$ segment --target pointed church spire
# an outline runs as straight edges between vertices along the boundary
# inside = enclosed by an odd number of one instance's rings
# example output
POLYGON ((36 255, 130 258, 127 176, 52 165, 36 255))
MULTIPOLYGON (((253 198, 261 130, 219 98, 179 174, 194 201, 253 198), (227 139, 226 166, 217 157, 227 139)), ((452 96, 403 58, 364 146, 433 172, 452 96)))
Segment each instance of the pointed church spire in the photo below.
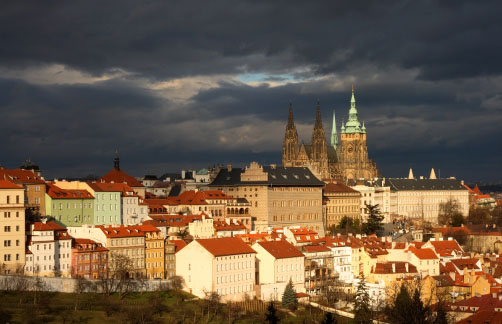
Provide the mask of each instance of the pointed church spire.
POLYGON ((334 148, 336 151, 338 144, 338 139, 336 125, 335 110, 333 110, 332 130, 331 135, 331 144, 334 148))
POLYGON ((413 172, 411 167, 410 167, 408 179, 414 179, 414 177, 413 172))
POLYGON ((314 128, 323 128, 320 109, 320 103, 318 99, 317 104, 316 115, 316 119, 314 128))
POLYGON ((115 154, 114 163, 114 167, 116 170, 120 170, 120 162, 118 154, 118 149, 116 149, 115 154))
POLYGON ((290 101, 289 112, 287 128, 293 128, 294 126, 294 120, 293 115, 292 104, 290 101))
POLYGON ((350 103, 351 103, 349 111, 349 116, 348 121, 345 126, 346 128, 346 133, 361 133, 361 125, 358 119, 356 106, 356 102, 354 92, 354 85, 352 88, 352 94, 350 103))
POLYGON ((429 178, 430 179, 437 179, 434 168, 432 168, 431 171, 429 178))

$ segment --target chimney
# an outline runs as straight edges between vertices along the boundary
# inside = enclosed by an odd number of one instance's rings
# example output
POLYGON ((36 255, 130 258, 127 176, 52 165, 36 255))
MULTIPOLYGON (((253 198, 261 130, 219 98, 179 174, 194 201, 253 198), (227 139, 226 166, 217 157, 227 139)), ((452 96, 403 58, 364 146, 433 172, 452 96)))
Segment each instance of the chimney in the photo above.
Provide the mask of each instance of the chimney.
POLYGON ((184 179, 185 179, 185 172, 186 174, 185 170, 181 170, 181 178, 184 179))
POLYGON ((395 263, 392 263, 392 272, 395 273, 396 271, 395 267, 395 263))
POLYGON ((270 164, 271 169, 276 169, 277 165, 275 164, 270 164))
POLYGON ((408 262, 405 263, 405 268, 407 274, 409 271, 409 266, 408 262))
POLYGON ((228 164, 227 166, 228 172, 231 172, 232 170, 232 164, 228 164))
POLYGON ((502 295, 499 295, 498 297, 499 301, 502 300, 502 295))
POLYGON ((492 293, 492 298, 497 298, 497 293, 495 292, 492 293))

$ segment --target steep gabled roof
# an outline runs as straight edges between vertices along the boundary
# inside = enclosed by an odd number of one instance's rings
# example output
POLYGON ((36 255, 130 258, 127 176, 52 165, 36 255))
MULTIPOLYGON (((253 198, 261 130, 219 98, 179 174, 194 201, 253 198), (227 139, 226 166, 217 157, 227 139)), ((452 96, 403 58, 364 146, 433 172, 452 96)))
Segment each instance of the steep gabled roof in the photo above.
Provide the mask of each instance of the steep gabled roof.
POLYGON ((66 228, 62 226, 61 226, 56 223, 52 221, 50 221, 45 223, 41 222, 37 222, 33 223, 33 230, 36 231, 55 231, 66 230, 66 228))
POLYGON ((297 257, 304 257, 304 254, 299 251, 295 246, 290 243, 286 241, 280 240, 282 241, 264 241, 256 243, 261 246, 276 259, 292 258, 297 257))
POLYGON ((0 189, 22 189, 24 188, 18 185, 9 180, 0 180, 0 189))
POLYGON ((126 183, 131 187, 145 187, 137 179, 131 176, 124 172, 124 171, 113 168, 113 169, 109 171, 109 172, 99 179, 99 181, 106 182, 122 183, 126 183))
POLYGON ((438 257, 435 252, 431 249, 427 248, 422 248, 418 249, 413 246, 411 246, 407 249, 414 254, 420 259, 424 260, 429 259, 438 259, 438 257))
POLYGON ((390 262, 376 262, 375 267, 372 271, 372 273, 377 274, 393 274, 398 273, 396 274, 403 273, 418 273, 417 268, 413 265, 407 262, 388 261, 390 262))
POLYGON ((9 180, 15 183, 20 184, 43 184, 46 182, 42 178, 30 170, 14 169, 6 169, 0 168, 0 179, 9 180))
POLYGON ((240 238, 232 237, 228 237, 224 238, 200 239, 195 240, 209 252, 216 257, 221 256, 236 255, 243 254, 256 253, 250 246, 243 242, 240 238))
POLYGON ((47 194, 53 199, 92 199, 94 198, 91 193, 90 194, 87 190, 81 189, 63 189, 59 187, 52 183, 47 183, 47 194))

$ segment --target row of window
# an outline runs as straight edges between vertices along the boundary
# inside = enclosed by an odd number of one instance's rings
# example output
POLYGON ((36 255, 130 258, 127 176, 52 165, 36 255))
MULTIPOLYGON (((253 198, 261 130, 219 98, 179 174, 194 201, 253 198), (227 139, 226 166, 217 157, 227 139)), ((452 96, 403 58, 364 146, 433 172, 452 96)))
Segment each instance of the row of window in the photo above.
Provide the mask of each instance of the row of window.
POLYGON ((283 200, 279 201, 273 200, 272 203, 272 207, 313 207, 320 206, 321 203, 320 200, 287 200, 289 201, 283 200))
POLYGON ((111 246, 133 245, 145 244, 144 243, 144 238, 140 237, 136 238, 128 238, 112 239, 111 242, 111 246))
MULTIPOLYGON (((4 258, 3 259, 5 262, 14 261, 14 258, 11 258, 11 254, 4 254, 4 258)), ((20 256, 19 254, 15 254, 15 260, 18 261, 20 260, 20 256)))
MULTIPOLYGON (((219 264, 217 266, 217 272, 222 271, 234 270, 241 269, 246 269, 252 267, 252 261, 242 261, 240 262, 233 263, 219 264)), ((189 266, 189 271, 190 269, 190 264, 189 266)))
POLYGON ((248 285, 244 285, 225 288, 219 289, 217 289, 217 293, 220 295, 234 294, 236 293, 252 291, 253 289, 252 284, 248 285))
MULTIPOLYGON (((296 220, 320 220, 320 215, 317 213, 309 213, 307 214, 301 214, 303 215, 297 214, 296 220)), ((293 214, 288 214, 290 215, 281 215, 280 217, 280 221, 293 221, 294 219, 293 214)), ((273 217, 273 221, 278 221, 278 216, 274 215, 273 217)))
POLYGON ((221 284, 239 281, 252 279, 252 273, 246 273, 244 274, 238 274, 230 275, 226 276, 216 277, 216 282, 217 284, 221 284))
MULTIPOLYGON (((11 240, 4 240, 4 242, 3 246, 6 247, 10 247, 11 245, 11 240)), ((20 246, 20 240, 16 240, 15 242, 16 246, 20 246)))
MULTIPOLYGON (((11 232, 11 226, 4 226, 4 232, 11 232)), ((15 226, 15 231, 18 232, 20 231, 20 226, 18 225, 15 226)))
MULTIPOLYGON (((11 214, 12 216, 11 212, 4 212, 4 218, 11 218, 11 214)), ((20 213, 18 212, 20 211, 17 211, 15 212, 16 218, 19 218, 20 213)))
MULTIPOLYGON (((11 196, 9 195, 6 196, 6 202, 4 203, 9 204, 20 204, 20 196, 18 195, 14 196, 16 197, 11 199, 11 196)), ((2 203, 1 200, 0 203, 2 203)))
POLYGON ((286 264, 285 266, 283 265, 277 265, 277 272, 285 272, 298 270, 302 270, 303 268, 303 263, 299 263, 301 264, 295 263, 297 264, 290 264, 292 265, 286 264))

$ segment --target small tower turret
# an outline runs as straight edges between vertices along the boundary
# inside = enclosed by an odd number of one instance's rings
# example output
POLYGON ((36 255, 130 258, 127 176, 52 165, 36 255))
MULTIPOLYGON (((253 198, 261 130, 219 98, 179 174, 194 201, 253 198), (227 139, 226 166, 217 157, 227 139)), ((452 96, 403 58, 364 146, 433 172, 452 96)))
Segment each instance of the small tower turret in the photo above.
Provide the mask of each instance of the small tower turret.
POLYGON ((120 170, 120 162, 118 154, 118 149, 116 149, 115 154, 114 163, 114 167, 116 170, 120 170))

